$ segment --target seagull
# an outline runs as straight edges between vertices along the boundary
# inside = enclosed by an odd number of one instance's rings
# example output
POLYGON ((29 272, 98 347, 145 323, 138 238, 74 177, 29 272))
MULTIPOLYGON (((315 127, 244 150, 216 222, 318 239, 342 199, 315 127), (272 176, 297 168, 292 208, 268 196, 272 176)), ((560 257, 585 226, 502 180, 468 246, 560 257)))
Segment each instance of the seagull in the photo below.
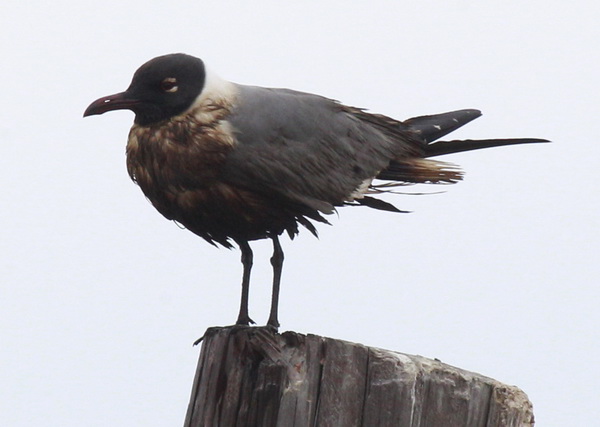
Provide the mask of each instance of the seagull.
POLYGON ((84 112, 84 117, 122 109, 132 110, 135 116, 126 147, 128 174, 163 217, 178 223, 215 246, 240 247, 243 269, 241 303, 236 325, 248 325, 253 322, 248 313, 248 297, 253 256, 250 241, 269 238, 273 243, 273 283, 270 314, 266 325, 277 330, 279 293, 284 254, 278 237, 285 232, 291 238, 298 234, 300 224, 317 237, 316 223, 329 223, 324 215, 332 214, 339 207, 360 205, 385 211, 404 212, 376 196, 392 191, 397 186, 418 183, 439 184, 454 183, 462 179, 462 171, 453 164, 430 159, 436 156, 489 147, 549 141, 532 138, 437 141, 442 137, 480 116, 480 110, 468 109, 417 117, 402 121, 349 106, 323 96, 291 90, 243 85, 224 80, 207 68, 201 59, 180 53, 157 57, 143 64, 135 73, 128 90, 93 101, 84 112))

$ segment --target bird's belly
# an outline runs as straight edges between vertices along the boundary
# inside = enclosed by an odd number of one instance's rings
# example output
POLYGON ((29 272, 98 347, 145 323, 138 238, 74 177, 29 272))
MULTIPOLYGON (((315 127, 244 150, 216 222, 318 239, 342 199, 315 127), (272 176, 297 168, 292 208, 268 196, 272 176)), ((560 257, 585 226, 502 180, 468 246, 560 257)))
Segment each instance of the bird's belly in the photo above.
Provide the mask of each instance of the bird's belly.
POLYGON ((274 234, 278 235, 287 229, 296 227, 295 217, 289 213, 284 204, 222 182, 216 182, 211 185, 200 188, 189 189, 167 190, 156 192, 155 188, 150 191, 144 191, 152 203, 164 216, 181 224, 189 230, 211 242, 215 242, 228 246, 227 242, 230 238, 235 241, 244 241, 262 239, 274 234))

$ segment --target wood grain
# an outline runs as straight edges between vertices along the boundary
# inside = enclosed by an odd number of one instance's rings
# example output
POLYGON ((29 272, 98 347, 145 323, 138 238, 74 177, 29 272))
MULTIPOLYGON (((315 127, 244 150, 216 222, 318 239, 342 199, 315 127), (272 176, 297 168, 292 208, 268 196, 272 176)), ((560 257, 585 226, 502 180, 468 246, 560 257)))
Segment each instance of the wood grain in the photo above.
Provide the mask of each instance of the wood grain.
POLYGON ((516 387, 503 384, 493 379, 419 356, 408 355, 339 340, 290 332, 278 334, 267 328, 237 326, 224 328, 210 328, 205 334, 184 427, 222 426, 227 427, 269 427, 347 426, 468 427, 522 427, 533 426, 532 406, 524 392, 516 387))

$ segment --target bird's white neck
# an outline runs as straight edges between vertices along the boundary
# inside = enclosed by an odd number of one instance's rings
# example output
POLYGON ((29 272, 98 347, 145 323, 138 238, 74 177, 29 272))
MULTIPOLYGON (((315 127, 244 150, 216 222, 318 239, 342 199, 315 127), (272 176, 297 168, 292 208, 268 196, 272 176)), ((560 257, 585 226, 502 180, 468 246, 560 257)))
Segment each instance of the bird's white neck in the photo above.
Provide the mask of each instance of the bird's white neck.
POLYGON ((212 122, 218 117, 222 117, 222 108, 229 109, 234 105, 237 93, 235 84, 223 79, 207 67, 206 69, 205 82, 202 91, 191 106, 183 115, 192 114, 201 123, 208 123, 212 122))

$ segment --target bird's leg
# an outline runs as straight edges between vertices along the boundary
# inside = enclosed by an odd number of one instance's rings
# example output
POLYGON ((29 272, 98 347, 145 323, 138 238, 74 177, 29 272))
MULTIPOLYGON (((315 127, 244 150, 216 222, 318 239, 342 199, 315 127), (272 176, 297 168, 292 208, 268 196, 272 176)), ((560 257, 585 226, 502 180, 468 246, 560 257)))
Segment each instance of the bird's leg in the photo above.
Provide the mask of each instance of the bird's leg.
POLYGON ((278 236, 272 237, 274 249, 274 251, 270 261, 273 267, 273 279, 272 298, 270 314, 267 325, 277 329, 280 325, 278 321, 278 306, 280 285, 284 255, 283 251, 279 242, 278 236))
POLYGON ((246 241, 238 242, 241 252, 241 261, 243 265, 243 270, 242 289, 240 311, 235 325, 247 325, 256 323, 249 317, 248 310, 248 302, 249 290, 250 274, 253 262, 253 253, 248 242, 246 241))

